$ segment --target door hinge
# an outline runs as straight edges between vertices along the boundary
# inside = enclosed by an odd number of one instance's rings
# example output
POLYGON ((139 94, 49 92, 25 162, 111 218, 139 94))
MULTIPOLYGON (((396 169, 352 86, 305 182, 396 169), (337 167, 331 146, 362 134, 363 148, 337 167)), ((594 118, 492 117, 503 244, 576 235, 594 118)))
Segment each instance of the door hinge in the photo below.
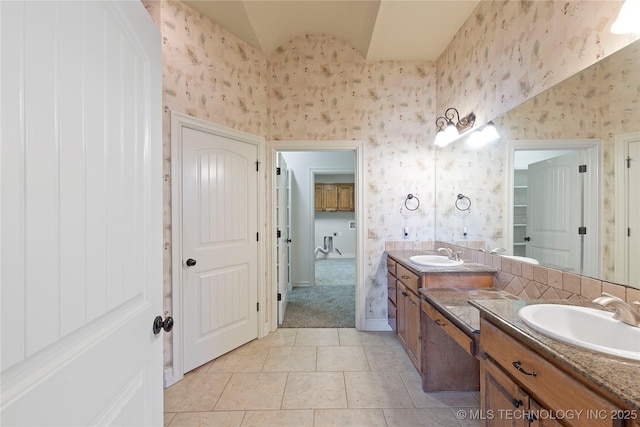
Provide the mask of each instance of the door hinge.
POLYGON ((277 295, 277 301, 281 301, 282 299, 282 295, 283 294, 279 293, 277 295))
POLYGON ((256 161, 256 171, 259 171, 259 167, 260 163, 259 161, 256 161))
POLYGON ((259 241, 259 232, 257 232, 256 235, 256 240, 259 241))
POLYGON ((632 160, 630 156, 629 156, 626 158, 627 168, 630 168, 631 166, 631 160, 632 160))
POLYGON ((281 175, 281 169, 280 167, 276 167, 276 175, 279 175, 277 176, 281 175))
POLYGON ((582 226, 578 228, 578 234, 581 235, 586 235, 587 233, 587 228, 583 226, 582 226))
POLYGON ((277 238, 281 238, 282 236, 281 230, 278 229, 276 234, 277 238))
POLYGON ((627 230, 627 236, 630 237, 631 237, 631 230, 629 227, 627 230))
POLYGON ((587 171, 587 165, 585 164, 583 165, 579 165, 579 173, 586 173, 587 171))
POLYGON ((257 302, 257 311, 259 312, 260 309, 259 302, 257 302))

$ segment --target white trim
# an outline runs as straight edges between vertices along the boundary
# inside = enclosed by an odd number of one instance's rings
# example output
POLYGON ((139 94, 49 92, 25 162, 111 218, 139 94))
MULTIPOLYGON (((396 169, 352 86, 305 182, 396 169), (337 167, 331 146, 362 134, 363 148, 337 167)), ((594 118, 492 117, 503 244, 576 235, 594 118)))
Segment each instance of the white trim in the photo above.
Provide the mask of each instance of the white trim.
MULTIPOLYGON (((171 232, 172 242, 171 246, 172 270, 172 309, 175 325, 172 333, 173 341, 172 356, 173 354, 172 376, 165 371, 165 387, 169 386, 183 378, 184 374, 183 310, 182 273, 182 184, 182 128, 188 128, 217 135, 255 145, 258 149, 258 161, 261 165, 264 157, 264 138, 258 136, 219 125, 180 113, 171 111, 171 232)), ((262 308, 267 306, 264 299, 265 277, 264 273, 265 261, 265 239, 261 238, 258 244, 258 263, 257 267, 258 277, 258 302, 262 308)), ((260 172, 258 176, 258 223, 259 233, 264 236, 264 231, 265 218, 264 209, 259 209, 265 204, 264 193, 265 188, 264 179, 264 173, 260 172)), ((265 336, 264 327, 267 310, 262 309, 258 315, 258 338, 265 336)))
POLYGON ((619 135, 615 135, 615 223, 615 243, 614 247, 615 269, 615 275, 614 279, 616 283, 628 284, 628 269, 630 265, 629 254, 627 250, 626 239, 628 220, 627 216, 628 210, 628 198, 623 196, 627 193, 627 168, 625 162, 628 152, 628 144, 632 142, 640 140, 640 131, 627 134, 619 135))
POLYGON ((277 281, 275 263, 276 246, 275 195, 275 174, 274 170, 277 152, 288 151, 355 151, 355 170, 353 171, 355 179, 356 235, 356 285, 355 289, 356 311, 356 330, 366 330, 366 300, 364 266, 364 208, 365 204, 364 163, 364 141, 348 141, 272 141, 268 142, 266 171, 267 175, 268 206, 267 215, 267 249, 267 276, 266 293, 271 299, 271 308, 268 322, 272 331, 277 328, 277 281))
POLYGON ((389 324, 387 319, 366 319, 366 324, 364 330, 367 331, 393 331, 389 324))
POLYGON ((591 277, 602 278, 602 264, 603 260, 601 224, 602 216, 602 141, 598 139, 582 139, 576 140, 557 139, 553 140, 508 140, 507 165, 507 182, 506 201, 507 211, 505 216, 506 220, 505 245, 509 254, 513 247, 513 198, 515 151, 540 151, 563 150, 586 150, 586 159, 593 167, 590 172, 594 178, 595 188, 585 186, 585 194, 588 199, 587 205, 594 204, 598 207, 597 212, 586 210, 585 215, 585 225, 588 230, 593 230, 592 237, 592 243, 597 249, 585 252, 585 265, 592 266, 596 273, 587 275, 591 277))

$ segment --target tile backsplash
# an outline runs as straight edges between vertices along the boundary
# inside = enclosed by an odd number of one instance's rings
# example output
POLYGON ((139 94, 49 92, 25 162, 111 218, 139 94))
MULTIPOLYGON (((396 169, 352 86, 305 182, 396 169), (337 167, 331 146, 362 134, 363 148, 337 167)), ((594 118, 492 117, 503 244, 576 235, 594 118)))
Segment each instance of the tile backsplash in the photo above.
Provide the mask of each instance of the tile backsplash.
POLYGON ((439 247, 449 247, 457 251, 462 251, 462 257, 466 262, 476 263, 492 267, 498 270, 494 279, 495 287, 510 293, 522 299, 540 299, 592 300, 600 296, 601 292, 606 292, 622 299, 631 304, 635 301, 640 301, 640 289, 620 285, 554 269, 506 258, 501 256, 482 252, 477 250, 484 242, 472 242, 463 246, 439 241, 388 241, 385 245, 385 250, 433 250, 439 247))

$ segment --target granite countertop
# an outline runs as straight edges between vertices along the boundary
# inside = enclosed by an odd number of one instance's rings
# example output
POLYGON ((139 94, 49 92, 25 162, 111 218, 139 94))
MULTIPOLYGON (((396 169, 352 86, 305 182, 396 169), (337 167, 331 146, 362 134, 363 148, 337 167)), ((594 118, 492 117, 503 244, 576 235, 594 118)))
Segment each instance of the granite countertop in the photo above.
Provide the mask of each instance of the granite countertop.
POLYGON ((480 312, 477 308, 469 304, 469 300, 506 299, 518 299, 510 293, 496 289, 436 289, 432 290, 423 288, 419 288, 419 292, 423 298, 441 312, 459 328, 468 335, 473 337, 479 333, 480 312))
POLYGON ((565 344, 545 336, 530 329, 521 322, 517 314, 519 309, 528 305, 544 303, 565 304, 596 307, 592 303, 584 301, 552 300, 523 300, 501 299, 486 300, 472 299, 468 302, 478 309, 481 314, 505 332, 543 355, 557 364, 565 367, 590 381, 607 393, 628 405, 628 409, 640 410, 640 362, 632 360, 607 355, 565 344))
POLYGON ((485 272, 494 273, 498 270, 494 268, 479 264, 474 263, 470 263, 465 260, 464 264, 456 267, 432 267, 414 264, 408 259, 412 256, 419 255, 443 255, 437 251, 421 250, 387 250, 386 254, 416 274, 420 275, 424 273, 434 274, 451 273, 470 273, 485 272))

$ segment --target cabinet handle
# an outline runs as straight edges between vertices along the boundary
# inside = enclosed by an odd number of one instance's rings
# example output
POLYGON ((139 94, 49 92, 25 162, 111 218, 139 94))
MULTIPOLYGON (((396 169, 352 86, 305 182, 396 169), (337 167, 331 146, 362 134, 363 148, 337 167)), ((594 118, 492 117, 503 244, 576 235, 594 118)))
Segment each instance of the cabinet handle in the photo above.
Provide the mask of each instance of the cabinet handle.
POLYGON ((404 297, 407 297, 408 295, 408 293, 404 291, 401 293, 404 297))
POLYGON ((407 279, 411 278, 410 277, 405 275, 402 275, 401 278, 406 280, 407 279))
POLYGON ((522 368, 521 366, 521 362, 519 361, 514 361, 516 362, 512 362, 512 364, 517 370, 526 375, 536 377, 537 375, 535 371, 533 371, 529 372, 522 368))
POLYGON ((519 400, 515 398, 514 397, 511 401, 511 402, 515 408, 518 408, 523 405, 523 404, 522 400, 519 400))
POLYGON ((437 325, 442 327, 446 326, 446 323, 445 323, 441 320, 440 319, 436 319, 435 322, 437 325))

